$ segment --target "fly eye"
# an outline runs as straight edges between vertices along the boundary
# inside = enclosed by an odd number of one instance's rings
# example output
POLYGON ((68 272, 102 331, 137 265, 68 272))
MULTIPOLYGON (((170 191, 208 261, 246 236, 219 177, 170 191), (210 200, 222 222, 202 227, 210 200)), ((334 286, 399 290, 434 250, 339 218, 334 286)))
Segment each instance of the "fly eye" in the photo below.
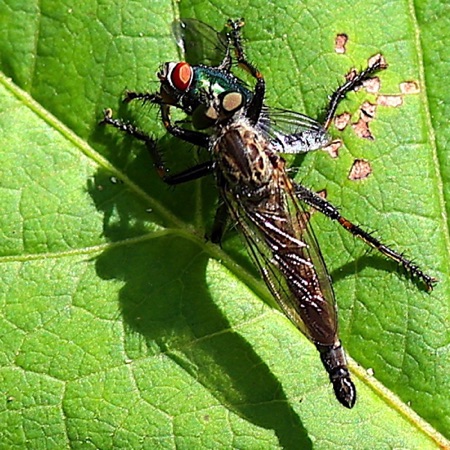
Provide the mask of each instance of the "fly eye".
POLYGON ((223 110, 226 114, 231 114, 235 112, 242 107, 244 103, 244 99, 242 94, 238 92, 230 91, 232 92, 226 92, 221 95, 221 106, 223 110))
POLYGON ((181 62, 176 64, 172 71, 170 75, 173 86, 177 89, 181 91, 186 91, 189 87, 191 83, 193 75, 193 71, 190 65, 186 62, 181 62))

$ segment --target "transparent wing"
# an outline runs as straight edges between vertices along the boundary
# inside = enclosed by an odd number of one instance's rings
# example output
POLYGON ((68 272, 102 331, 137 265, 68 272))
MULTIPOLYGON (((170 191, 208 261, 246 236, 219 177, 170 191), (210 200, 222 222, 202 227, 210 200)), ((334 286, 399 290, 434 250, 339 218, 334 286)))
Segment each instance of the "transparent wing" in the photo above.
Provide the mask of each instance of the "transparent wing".
POLYGON ((265 106, 262 111, 258 124, 259 129, 270 139, 276 150, 281 153, 303 153, 319 149, 325 147, 330 141, 330 137, 321 123, 303 114, 292 111, 275 108, 270 108, 265 106))
POLYGON ((178 45, 183 51, 185 55, 186 61, 193 65, 197 65, 202 64, 213 67, 218 66, 222 63, 227 53, 228 48, 226 34, 218 32, 208 25, 198 20, 191 18, 173 22, 173 31, 178 45))
POLYGON ((238 224, 246 242, 250 255, 257 265, 268 287, 283 311, 297 327, 311 340, 316 344, 329 345, 335 344, 337 337, 337 320, 334 295, 328 274, 309 220, 309 215, 293 192, 286 187, 292 185, 283 172, 275 184, 272 197, 257 205, 247 201, 241 196, 236 196, 225 190, 222 193, 232 217, 238 224))

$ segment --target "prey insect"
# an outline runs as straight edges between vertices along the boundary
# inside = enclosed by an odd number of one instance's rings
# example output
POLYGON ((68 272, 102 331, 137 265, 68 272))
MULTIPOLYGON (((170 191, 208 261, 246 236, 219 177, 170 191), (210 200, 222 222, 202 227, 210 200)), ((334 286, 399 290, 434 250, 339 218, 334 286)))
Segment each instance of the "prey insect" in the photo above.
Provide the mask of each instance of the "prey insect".
MULTIPOLYGON (((211 39, 224 47, 223 59, 213 66, 191 65, 186 62, 166 63, 158 74, 161 91, 152 94, 128 92, 125 99, 150 102, 159 106, 163 123, 168 132, 177 138, 207 149, 210 155, 210 160, 175 174, 168 173, 153 138, 133 125, 113 118, 110 110, 105 111, 103 122, 139 139, 147 146, 159 174, 166 183, 173 185, 193 180, 214 173, 223 205, 218 208, 211 238, 216 242, 222 237, 228 217, 238 225, 248 249, 267 286, 285 314, 315 345, 333 386, 336 398, 347 408, 352 408, 356 400, 356 391, 349 372, 344 351, 339 338, 336 306, 331 282, 309 219, 309 208, 313 208, 338 223, 352 234, 404 268, 420 280, 431 290, 436 280, 425 273, 415 264, 342 216, 334 206, 311 190, 289 178, 286 163, 279 153, 302 153, 322 148, 331 141, 328 130, 340 102, 347 93, 356 89, 376 72, 386 68, 381 57, 375 59, 373 63, 340 86, 331 96, 324 120, 320 122, 296 112, 269 108, 264 104, 265 82, 262 73, 246 59, 240 32, 243 22, 229 20, 225 43, 222 39, 211 39), (191 118, 194 129, 189 129, 172 122, 170 112, 172 106, 181 109, 191 118), (250 89, 231 72, 234 61, 256 80, 254 90, 250 89)), ((212 30, 207 25, 188 19, 183 25, 200 27, 206 35, 212 30)))

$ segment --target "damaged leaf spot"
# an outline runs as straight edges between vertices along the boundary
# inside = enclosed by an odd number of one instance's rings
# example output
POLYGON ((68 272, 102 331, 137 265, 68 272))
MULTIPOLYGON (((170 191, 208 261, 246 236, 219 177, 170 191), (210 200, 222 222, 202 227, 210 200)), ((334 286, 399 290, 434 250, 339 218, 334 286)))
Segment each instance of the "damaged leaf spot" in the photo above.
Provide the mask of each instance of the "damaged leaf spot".
POLYGON ((357 122, 352 124, 352 127, 356 135, 361 138, 372 140, 374 140, 374 137, 371 132, 369 128, 369 122, 373 120, 375 116, 376 108, 377 105, 366 101, 360 108, 360 118, 357 122))
POLYGON ((377 105, 391 107, 398 107, 402 105, 403 103, 403 99, 401 95, 379 95, 377 98, 377 105))
MULTIPOLYGON (((373 103, 366 101, 360 108, 360 119, 356 122, 352 123, 352 127, 356 135, 361 138, 366 139, 373 140, 374 138, 369 128, 369 122, 374 119, 376 110, 377 103, 373 103)), ((379 92, 381 83, 379 77, 373 77, 363 81, 362 85, 368 93, 375 94, 379 92)), ((368 63, 369 67, 373 67, 375 65, 379 65, 383 68, 387 68, 388 65, 383 55, 379 53, 369 58, 368 63)), ((350 118, 350 114, 346 112, 335 118, 335 125, 337 129, 341 131, 348 125, 350 118)), ((353 80, 358 73, 356 69, 352 69, 346 76, 347 81, 353 80)))
MULTIPOLYGON (((374 103, 367 101, 360 107, 360 115, 359 119, 351 124, 352 128, 357 136, 364 139, 374 140, 374 137, 369 127, 369 123, 374 119, 377 106, 392 107, 399 107, 403 105, 403 95, 416 94, 420 92, 419 84, 415 81, 406 81, 399 84, 400 94, 379 95, 381 84, 380 78, 376 76, 366 80, 362 83, 362 87, 370 94, 376 94, 376 99, 374 103)), ((347 127, 351 120, 349 112, 345 112, 335 117, 334 124, 337 130, 342 131, 347 127)), ((384 68, 389 67, 383 55, 379 53, 368 59, 368 66, 371 67, 378 64, 384 68)), ((345 45, 349 36, 340 34, 336 36, 336 50, 342 46, 345 53, 345 45), (345 40, 341 42, 342 36, 345 36, 345 40)), ((325 148, 333 158, 337 157, 339 148, 332 144, 325 148)), ((346 81, 351 81, 356 77, 358 73, 356 69, 351 69, 346 76, 346 81)))
POLYGON ((400 83, 400 90, 402 94, 407 94, 405 95, 412 94, 417 94, 421 91, 420 90, 418 83, 414 81, 407 81, 400 83))
POLYGON ((358 72, 357 73, 356 69, 352 68, 346 75, 345 77, 347 81, 351 81, 357 76, 358 72))
POLYGON ((364 102, 360 109, 360 118, 366 122, 369 122, 374 119, 375 114, 376 110, 376 105, 369 102, 369 101, 365 101, 367 102, 364 102))
POLYGON ((335 43, 335 52, 339 54, 343 54, 346 53, 346 50, 345 46, 348 40, 348 36, 345 34, 339 34, 336 36, 335 43))
MULTIPOLYGON (((375 76, 363 81, 362 85, 368 93, 378 93, 380 88, 380 81, 379 77, 375 76)), ((380 67, 384 69, 388 67, 388 65, 383 55, 381 54, 377 54, 368 59, 368 66, 372 67, 376 64, 380 64, 380 67)), ((355 68, 352 68, 345 77, 347 81, 351 81, 357 76, 358 72, 355 68)))
POLYGON ((376 94, 379 92, 380 86, 381 85, 379 77, 373 77, 367 80, 366 80, 362 83, 364 87, 367 92, 372 94, 376 94))
POLYGON ((334 119, 334 124, 336 128, 340 131, 344 130, 350 121, 351 117, 350 113, 346 112, 343 113, 339 115, 337 115, 334 119))
POLYGON ((381 67, 385 69, 386 67, 387 69, 388 65, 383 55, 379 53, 380 54, 377 54, 368 59, 368 66, 371 67, 379 62, 380 62, 381 67))
POLYGON ((355 159, 349 173, 348 178, 353 181, 361 180, 366 178, 372 173, 372 169, 370 164, 369 161, 362 159, 355 159))
POLYGON ((371 132, 368 126, 368 122, 360 118, 357 122, 352 124, 352 127, 356 135, 361 138, 365 139, 374 140, 374 137, 371 132))
POLYGON ((327 193, 326 189, 323 189, 319 191, 318 190, 317 195, 320 197, 324 199, 328 198, 327 197, 327 193))
POLYGON ((339 150, 342 146, 343 145, 341 140, 337 139, 331 142, 326 146, 322 149, 325 151, 334 159, 338 157, 339 155, 339 150))
MULTIPOLYGON (((375 76, 364 81, 363 86, 367 92, 375 94, 379 92, 380 86, 380 81, 379 77, 375 76)), ((387 68, 388 65, 383 55, 379 53, 368 59, 368 64, 371 68, 375 64, 380 63, 382 68, 387 68)))

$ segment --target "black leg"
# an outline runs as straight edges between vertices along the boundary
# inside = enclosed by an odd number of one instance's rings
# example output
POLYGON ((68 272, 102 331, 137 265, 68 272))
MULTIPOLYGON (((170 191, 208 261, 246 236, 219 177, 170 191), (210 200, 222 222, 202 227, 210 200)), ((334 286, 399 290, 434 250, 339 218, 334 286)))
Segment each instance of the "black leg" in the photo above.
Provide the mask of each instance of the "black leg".
POLYGON ((212 242, 219 245, 221 241, 228 223, 229 216, 228 209, 227 205, 225 203, 221 203, 217 208, 212 229, 210 238, 212 242))
POLYGON ((134 100, 139 100, 143 102, 148 102, 154 104, 161 105, 162 103, 162 99, 159 93, 136 92, 132 91, 126 91, 125 96, 123 100, 124 103, 128 103, 134 100))
POLYGON ((189 130, 180 127, 172 124, 170 113, 170 105, 166 104, 158 93, 140 93, 131 91, 127 91, 125 95, 124 102, 128 103, 135 100, 139 100, 144 102, 148 102, 160 106, 160 108, 163 124, 168 132, 175 137, 204 148, 208 148, 209 144, 209 135, 197 131, 189 130))
POLYGON ((368 245, 377 250, 385 256, 405 268, 413 276, 421 279, 429 291, 433 290, 434 285, 437 281, 435 278, 424 273, 419 267, 399 253, 382 243, 368 232, 365 231, 342 216, 336 208, 324 199, 312 191, 301 185, 295 183, 295 193, 298 198, 314 208, 332 220, 337 221, 340 225, 354 236, 358 237, 368 245))
POLYGON ((246 58, 242 42, 240 30, 244 25, 243 19, 235 21, 231 20, 228 20, 228 26, 232 29, 229 33, 229 38, 231 43, 235 49, 238 65, 252 75, 256 80, 254 95, 247 110, 247 117, 254 126, 258 122, 263 106, 265 94, 265 81, 261 72, 252 64, 246 58))
POLYGON ((165 165, 160 154, 157 149, 156 140, 139 129, 130 123, 126 123, 120 120, 112 118, 112 111, 108 109, 104 111, 104 118, 100 123, 112 126, 129 135, 143 142, 148 150, 153 161, 158 174, 163 181, 170 185, 174 185, 194 180, 212 173, 215 168, 215 163, 211 160, 187 169, 177 174, 169 175, 167 174, 168 170, 165 165))
POLYGON ((364 81, 370 78, 375 72, 386 69, 387 66, 381 56, 377 59, 372 64, 362 71, 354 76, 335 90, 331 97, 326 111, 324 123, 324 128, 328 129, 336 113, 337 108, 340 102, 345 98, 346 94, 360 87, 364 81))
POLYGON ((220 70, 225 70, 226 72, 230 72, 232 67, 232 63, 233 63, 231 55, 231 48, 230 48, 232 44, 229 33, 227 33, 226 53, 222 61, 218 67, 216 67, 220 70))
POLYGON ((175 185, 180 184, 200 178, 213 173, 215 169, 215 161, 208 161, 196 165, 176 174, 170 175, 166 175, 163 179, 163 181, 170 185, 175 185))
POLYGON ((164 103, 161 107, 161 113, 163 124, 167 131, 173 136, 180 139, 200 147, 205 148, 209 148, 210 144, 210 135, 197 131, 189 130, 172 124, 170 114, 170 106, 164 103))

